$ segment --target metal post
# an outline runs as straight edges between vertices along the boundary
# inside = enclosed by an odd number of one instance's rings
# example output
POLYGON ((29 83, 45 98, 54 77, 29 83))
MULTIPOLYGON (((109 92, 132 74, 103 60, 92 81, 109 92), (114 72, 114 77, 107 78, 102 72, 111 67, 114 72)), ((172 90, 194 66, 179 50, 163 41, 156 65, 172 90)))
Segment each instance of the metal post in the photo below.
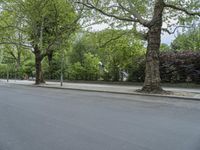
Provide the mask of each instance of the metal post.
POLYGON ((63 72, 64 58, 64 50, 62 50, 62 54, 61 63, 61 71, 60 82, 60 86, 63 86, 63 72))
POLYGON ((7 82, 9 82, 9 75, 8 64, 7 67, 7 82))

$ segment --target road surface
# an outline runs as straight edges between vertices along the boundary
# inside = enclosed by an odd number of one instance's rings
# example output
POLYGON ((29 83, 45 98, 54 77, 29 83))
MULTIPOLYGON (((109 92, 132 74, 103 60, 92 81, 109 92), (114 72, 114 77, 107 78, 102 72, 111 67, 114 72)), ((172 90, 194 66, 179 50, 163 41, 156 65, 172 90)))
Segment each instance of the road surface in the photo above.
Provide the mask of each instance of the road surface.
POLYGON ((91 92, 87 92, 39 88, 11 85, 0 85, 0 150, 200 150, 200 101, 190 101, 173 99, 149 97, 91 92))

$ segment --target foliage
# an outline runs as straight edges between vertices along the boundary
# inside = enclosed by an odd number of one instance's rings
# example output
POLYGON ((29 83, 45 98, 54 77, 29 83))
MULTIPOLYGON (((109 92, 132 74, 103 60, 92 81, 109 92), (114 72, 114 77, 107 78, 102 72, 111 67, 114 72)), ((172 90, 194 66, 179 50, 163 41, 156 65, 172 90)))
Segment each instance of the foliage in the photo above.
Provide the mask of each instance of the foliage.
MULTIPOLYGON (((180 51, 178 52, 168 51, 166 52, 161 52, 160 57, 160 71, 162 82, 178 83, 179 82, 189 82, 200 83, 200 64, 199 60, 200 58, 200 54, 199 52, 187 51, 180 51)), ((134 81, 138 81, 140 82, 144 80, 145 60, 141 58, 141 59, 138 60, 138 67, 134 68, 133 71, 133 77, 134 81)))
POLYGON ((71 64, 68 68, 66 74, 67 72, 68 79, 73 80, 97 80, 99 76, 99 59, 98 57, 94 55, 89 52, 84 54, 83 62, 78 62, 71 64))
MULTIPOLYGON (((27 47, 34 53, 36 62, 35 68, 36 70, 36 83, 38 84, 43 81, 41 65, 42 61, 47 55, 49 59, 57 49, 58 50, 61 46, 65 45, 69 37, 78 27, 77 22, 79 18, 71 5, 70 1, 60 0, 33 0, 35 1, 29 0, 17 0, 7 1, 5 0, 5 7, 2 8, 1 15, 5 18, 4 22, 0 23, 1 27, 7 29, 5 33, 2 29, 1 31, 4 41, 0 44, 6 44, 6 45, 10 44, 15 45, 18 52, 22 50, 21 46, 27 47), (8 38, 13 31, 13 37, 16 35, 20 35, 20 38, 11 38, 11 41, 7 41, 8 38), (9 21, 5 22, 6 15, 12 17, 9 17, 9 21)), ((13 49, 11 49, 10 53, 14 54, 13 49)))
MULTIPOLYGON (((132 28, 136 35, 140 35, 141 38, 147 40, 147 44, 145 76, 145 81, 141 92, 156 93, 162 93, 163 91, 160 84, 161 80, 160 78, 159 65, 159 52, 161 37, 161 31, 164 30, 170 33, 170 28, 173 28, 181 24, 185 25, 187 23, 191 23, 194 19, 198 20, 200 15, 199 8, 200 5, 199 0, 187 1, 173 1, 155 0, 157 1, 149 0, 150 1, 144 0, 97 0, 99 1, 93 0, 90 1, 86 0, 75 0, 75 3, 81 6, 85 7, 90 10, 91 13, 95 11, 97 15, 91 16, 92 19, 98 19, 106 20, 101 17, 106 16, 108 22, 110 22, 111 27, 132 28), (163 29, 164 22, 167 28, 163 29), (176 23, 174 25, 171 20, 176 23)), ((119 69, 119 65, 115 63, 117 59, 113 59, 114 64, 113 71, 114 75, 113 80, 119 79, 117 73, 119 69)))
POLYGON ((190 29, 186 32, 178 35, 176 38, 171 44, 172 49, 178 51, 189 50, 196 51, 200 51, 200 27, 197 27, 193 29, 190 29))
POLYGON ((85 80, 96 80, 98 79, 99 71, 99 63, 100 61, 98 57, 90 53, 85 53, 84 56, 83 66, 84 72, 85 80))
POLYGON ((137 62, 140 57, 144 56, 145 50, 142 43, 137 38, 133 38, 133 32, 129 30, 117 30, 111 29, 109 30, 105 30, 98 32, 89 32, 82 34, 77 34, 79 35, 77 40, 75 40, 74 45, 69 54, 69 61, 71 65, 73 65, 78 62, 83 66, 84 70, 88 70, 83 72, 84 75, 80 75, 78 76, 82 79, 88 80, 90 74, 95 77, 100 75, 95 75, 95 72, 100 73, 101 79, 106 80, 113 80, 117 81, 121 78, 120 73, 125 72, 131 73, 133 69, 138 67, 137 62), (95 56, 99 57, 95 61, 95 56), (89 63, 85 61, 89 61, 89 63))
POLYGON ((171 49, 172 48, 168 45, 164 43, 163 42, 160 46, 160 51, 163 52, 170 51, 171 49))
POLYGON ((0 64, 0 77, 2 78, 6 78, 7 74, 7 65, 5 64, 0 64))
POLYGON ((0 64, 0 77, 3 78, 7 78, 7 76, 8 74, 10 78, 15 78, 16 76, 16 70, 14 65, 10 64, 11 65, 4 64, 0 64))
MULTIPOLYGON (((160 34, 161 30, 169 32, 178 25, 192 25, 194 21, 199 19, 199 0, 189 1, 164 1, 160 0, 156 1, 140 0, 90 0, 92 1, 84 0, 50 0, 4 0, 4 3, 0 3, 1 10, 0 13, 1 20, 0 21, 0 55, 0 74, 5 77, 8 71, 12 77, 17 76, 22 79, 24 75, 33 76, 36 74, 33 56, 27 49, 34 53, 38 61, 42 62, 43 71, 45 78, 54 79, 59 79, 62 69, 65 74, 65 78, 72 80, 95 80, 99 79, 116 81, 123 80, 122 73, 124 72, 129 74, 128 81, 144 81, 145 77, 145 66, 150 62, 151 64, 146 67, 149 71, 147 77, 152 77, 151 82, 147 81, 147 86, 155 81, 153 75, 156 75, 156 80, 158 87, 160 82, 158 72, 155 73, 158 64, 159 45, 161 50, 160 61, 160 66, 161 78, 166 82, 182 82, 189 76, 194 82, 199 82, 199 52, 178 52, 185 50, 199 51, 200 44, 199 37, 199 28, 191 29, 177 37, 172 44, 171 47, 165 44, 160 44, 160 34), (75 35, 73 41, 69 42, 69 36, 74 33, 79 26, 77 22, 80 16, 76 14, 84 8, 84 16, 94 21, 104 21, 110 25, 110 28, 99 32, 91 32, 81 31, 75 35), (147 46, 147 55, 147 64, 145 61, 145 50, 147 46), (71 2, 75 2, 73 6, 71 2), (148 40, 147 44, 144 40, 148 40), (164 25, 167 28, 163 29, 164 25)), ((82 18, 81 22, 86 21, 82 18)))
POLYGON ((189 77, 191 80, 192 81, 198 83, 200 82, 200 61, 199 63, 200 57, 200 53, 198 52, 186 51, 182 51, 184 52, 175 52, 177 53, 169 52, 165 52, 161 53, 160 58, 160 67, 161 77, 164 83, 165 82, 186 82, 186 81, 189 77))
POLYGON ((42 64, 43 69, 43 73, 45 78, 48 79, 49 79, 52 80, 50 79, 58 80, 60 79, 61 73, 61 63, 63 63, 62 65, 65 66, 65 63, 63 62, 62 61, 63 58, 62 58, 65 52, 66 51, 60 51, 62 50, 55 52, 53 56, 52 55, 52 59, 49 63, 49 61, 46 57, 43 61, 43 66, 42 64))
POLYGON ((35 75, 35 65, 34 60, 30 60, 32 59, 28 60, 22 65, 23 74, 25 74, 29 77, 34 77, 35 75))
POLYGON ((143 82, 145 77, 145 57, 144 55, 142 56, 138 56, 134 57, 133 62, 134 63, 130 64, 128 69, 129 71, 128 81, 130 81, 143 82))
POLYGON ((88 33, 90 32, 82 33, 81 32, 77 34, 74 43, 73 41, 73 46, 71 50, 68 54, 70 57, 69 56, 69 60, 71 63, 75 63, 79 61, 82 65, 83 63, 84 55, 85 53, 89 53, 89 52, 93 54, 96 54, 97 52, 97 47, 96 43, 97 44, 94 40, 93 34, 95 33, 88 33))
POLYGON ((97 34, 97 37, 99 42, 98 44, 100 45, 99 52, 100 57, 107 71, 105 77, 110 77, 111 80, 115 81, 119 81, 120 77, 121 79, 120 72, 126 72, 130 74, 129 80, 130 79, 131 81, 132 75, 131 75, 133 70, 138 67, 137 62, 138 58, 142 56, 144 56, 145 50, 143 46, 143 43, 138 40, 133 34, 130 30, 125 31, 121 30, 104 30, 97 34))
POLYGON ((75 63, 71 65, 70 65, 65 73, 66 73, 65 76, 68 76, 66 77, 70 80, 78 80, 83 79, 83 71, 84 71, 83 67, 80 62, 77 62, 75 63))
POLYGON ((45 50, 49 47, 55 47, 64 37, 66 40, 66 36, 71 33, 71 30, 75 30, 76 24, 74 24, 75 18, 75 14, 73 10, 68 2, 63 0, 59 0, 55 1, 55 0, 50 1, 44 0, 39 0, 35 1, 30 0, 23 2, 22 3, 21 1, 20 6, 24 13, 25 11, 24 17, 27 19, 26 26, 28 30, 29 40, 30 41, 32 45, 39 44, 40 48, 45 52, 45 50), (21 3, 23 4, 22 6, 21 3))

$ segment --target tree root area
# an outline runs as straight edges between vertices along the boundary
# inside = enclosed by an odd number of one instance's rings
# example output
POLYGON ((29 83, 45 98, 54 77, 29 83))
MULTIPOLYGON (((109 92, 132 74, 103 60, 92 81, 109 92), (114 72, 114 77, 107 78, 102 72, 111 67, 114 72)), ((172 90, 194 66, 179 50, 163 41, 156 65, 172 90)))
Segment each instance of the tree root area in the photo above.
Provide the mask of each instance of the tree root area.
POLYGON ((146 88, 148 87, 144 87, 141 89, 139 89, 135 91, 139 93, 154 94, 169 95, 173 95, 173 92, 171 91, 166 91, 161 88, 162 87, 156 88, 148 88, 150 87, 146 88))

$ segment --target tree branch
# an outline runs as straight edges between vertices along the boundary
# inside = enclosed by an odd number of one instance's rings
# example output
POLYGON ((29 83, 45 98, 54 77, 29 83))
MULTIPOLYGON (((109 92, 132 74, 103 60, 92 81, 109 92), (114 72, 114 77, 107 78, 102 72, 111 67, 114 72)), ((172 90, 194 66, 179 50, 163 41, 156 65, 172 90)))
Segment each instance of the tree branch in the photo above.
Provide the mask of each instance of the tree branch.
POLYGON ((135 37, 136 35, 139 39, 144 40, 146 41, 148 37, 147 33, 140 32, 136 30, 133 31, 133 32, 135 35, 135 37))
POLYGON ((8 52, 13 58, 13 59, 17 60, 17 58, 13 52, 14 51, 10 51, 8 52))
POLYGON ((12 25, 8 25, 6 26, 0 26, 0 30, 6 30, 7 28, 11 28, 16 29, 20 31, 25 32, 25 30, 24 30, 19 27, 12 25))
MULTIPOLYGON (((150 26, 149 25, 149 21, 146 20, 142 18, 142 16, 137 12, 133 6, 132 2, 130 1, 132 0, 128 0, 129 5, 130 9, 129 11, 134 17, 138 19, 139 23, 145 26, 146 27, 150 26)), ((121 6, 124 8, 122 5, 121 6)))
POLYGON ((8 44, 9 45, 18 45, 28 48, 32 48, 32 47, 27 45, 15 42, 0 42, 0 45, 8 44))
POLYGON ((125 32, 117 36, 110 39, 104 43, 99 46, 99 48, 102 48, 109 44, 111 42, 121 38, 123 36, 127 34, 127 32, 125 32))
POLYGON ((171 31, 166 28, 162 28, 162 31, 167 32, 169 34, 174 34, 178 28, 193 28, 190 26, 186 26, 182 25, 180 26, 174 27, 176 28, 172 31, 171 31))
POLYGON ((122 17, 116 15, 110 14, 104 11, 99 8, 96 7, 90 3, 86 3, 88 4, 79 1, 75 3, 77 3, 83 5, 88 8, 95 10, 106 16, 114 18, 118 20, 126 21, 131 22, 139 22, 139 20, 137 19, 132 18, 122 17))
POLYGON ((193 15, 194 16, 195 15, 200 16, 200 12, 191 12, 183 8, 175 6, 176 5, 169 4, 165 4, 164 8, 165 7, 172 8, 173 9, 184 12, 185 13, 188 15, 193 15))

